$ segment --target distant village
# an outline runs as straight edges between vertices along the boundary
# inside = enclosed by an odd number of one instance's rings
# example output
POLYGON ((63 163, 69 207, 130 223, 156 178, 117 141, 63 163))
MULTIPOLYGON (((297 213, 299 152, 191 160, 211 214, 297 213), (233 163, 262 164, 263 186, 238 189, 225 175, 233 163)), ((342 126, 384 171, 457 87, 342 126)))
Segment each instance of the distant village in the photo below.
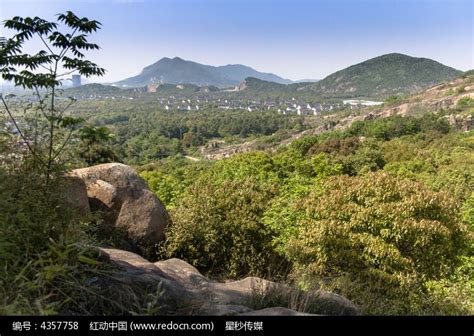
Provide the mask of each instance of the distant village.
MULTIPOLYGON (((193 111, 197 111, 204 106, 214 106, 219 109, 228 110, 245 110, 249 112, 265 110, 275 110, 282 114, 313 115, 319 115, 323 112, 348 108, 359 108, 363 106, 368 106, 365 101, 353 101, 338 103, 315 103, 311 104, 306 102, 300 98, 296 98, 272 100, 261 100, 221 98, 209 99, 211 98, 197 99, 193 99, 182 97, 169 96, 168 98, 159 98, 158 103, 168 111, 178 111, 182 112, 193 111)), ((377 102, 367 102, 371 104, 380 104, 377 102)))
MULTIPOLYGON (((210 94, 204 91, 191 94, 173 95, 165 96, 161 95, 156 98, 156 105, 167 111, 174 112, 183 112, 198 111, 204 108, 212 107, 225 110, 244 110, 249 112, 267 110, 274 110, 282 114, 313 115, 317 116, 324 112, 329 112, 334 110, 349 109, 358 109, 364 107, 382 105, 384 102, 352 99, 350 100, 343 100, 339 102, 330 102, 310 103, 299 97, 272 99, 251 99, 230 96, 222 97, 217 94, 210 94)), ((134 95, 104 95, 94 94, 82 96, 76 96, 75 98, 81 100, 127 100, 154 99, 149 95, 140 95, 145 92, 137 89, 134 95)), ((178 90, 181 85, 177 85, 178 90)))

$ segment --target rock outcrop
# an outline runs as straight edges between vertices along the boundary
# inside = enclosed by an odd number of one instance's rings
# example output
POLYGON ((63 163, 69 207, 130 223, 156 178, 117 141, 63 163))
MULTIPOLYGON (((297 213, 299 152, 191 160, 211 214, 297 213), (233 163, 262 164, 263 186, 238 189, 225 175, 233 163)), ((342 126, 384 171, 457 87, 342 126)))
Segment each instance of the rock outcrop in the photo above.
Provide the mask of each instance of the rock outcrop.
POLYGON ((81 169, 74 170, 71 175, 79 177, 84 181, 87 191, 90 207, 93 212, 101 212, 103 216, 103 225, 109 229, 123 231, 127 236, 133 250, 140 246, 150 246, 164 239, 164 230, 171 220, 164 206, 154 193, 149 190, 146 183, 131 167, 117 163, 108 163, 81 169))
POLYGON ((162 289, 162 295, 159 300, 164 314, 221 315, 289 315, 323 314, 328 315, 353 315, 358 314, 358 309, 352 302, 338 295, 320 290, 311 292, 300 298, 301 303, 297 308, 305 312, 299 312, 282 306, 296 300, 296 290, 280 284, 254 277, 249 277, 242 280, 222 283, 211 281, 200 273, 197 269, 182 260, 173 258, 168 260, 152 263, 133 253, 126 251, 114 249, 100 249, 106 258, 121 269, 113 276, 113 282, 108 282, 110 286, 114 286, 114 281, 124 284, 137 285, 152 289, 160 285, 162 289))

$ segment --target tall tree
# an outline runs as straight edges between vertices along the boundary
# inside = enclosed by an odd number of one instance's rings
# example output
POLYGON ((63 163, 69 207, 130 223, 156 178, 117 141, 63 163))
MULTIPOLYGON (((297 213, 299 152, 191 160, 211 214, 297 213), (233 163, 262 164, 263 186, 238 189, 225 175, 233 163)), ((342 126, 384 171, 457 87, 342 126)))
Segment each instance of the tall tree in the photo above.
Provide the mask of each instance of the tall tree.
POLYGON ((47 185, 53 173, 59 169, 63 163, 61 157, 74 132, 83 120, 67 115, 66 111, 75 101, 72 97, 67 100, 62 99, 61 81, 73 73, 77 73, 85 77, 105 75, 105 70, 85 58, 84 51, 100 49, 98 45, 88 42, 89 35, 99 30, 101 24, 97 21, 86 18, 80 18, 70 11, 58 15, 56 22, 50 22, 38 17, 21 17, 17 16, 3 22, 3 26, 15 32, 11 38, 0 37, 0 73, 3 79, 9 81, 22 88, 32 90, 36 99, 28 104, 23 117, 9 103, 10 95, 0 98, 7 114, 33 158, 33 162, 44 174, 47 185), (25 45, 28 41, 38 39, 44 47, 32 55, 25 52, 25 45))
POLYGON ((113 150, 107 145, 114 138, 114 134, 111 133, 107 127, 93 126, 85 126, 80 129, 80 138, 82 142, 80 156, 90 165, 101 163, 111 162, 116 160, 116 156, 113 150))

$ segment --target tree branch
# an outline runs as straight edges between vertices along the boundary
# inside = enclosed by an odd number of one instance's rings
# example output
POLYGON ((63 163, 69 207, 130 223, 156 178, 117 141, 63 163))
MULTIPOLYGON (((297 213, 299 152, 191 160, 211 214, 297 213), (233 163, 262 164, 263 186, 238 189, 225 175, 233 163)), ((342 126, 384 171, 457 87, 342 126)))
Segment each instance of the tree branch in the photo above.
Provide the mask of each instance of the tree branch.
POLYGON ((45 45, 52 55, 56 55, 55 54, 47 43, 43 38, 41 34, 39 33, 36 34, 39 36, 43 43, 45 45))
POLYGON ((60 155, 72 136, 74 130, 71 129, 66 139, 59 149, 56 151, 54 151, 54 155, 52 159, 53 160, 55 160, 60 155))
POLYGON ((50 72, 52 72, 52 69, 47 67, 42 64, 40 64, 38 65, 44 68, 44 69, 50 72))
POLYGON ((20 135, 20 136, 27 146, 30 152, 39 162, 40 163, 46 167, 47 166, 43 160, 39 157, 34 149, 30 145, 28 140, 24 135, 19 126, 16 120, 13 116, 6 103, 2 95, 1 99, 4 106, 11 120, 18 131, 20 135))
MULTIPOLYGON (((60 59, 65 56, 70 47, 70 44, 68 47, 63 49, 63 51, 61 51, 59 55, 59 59, 60 59)), ((69 44, 70 42, 74 36, 77 30, 78 30, 78 26, 77 28, 75 28, 71 35, 70 39, 69 40, 69 44)))
POLYGON ((73 104, 74 104, 75 101, 70 101, 58 115, 61 118, 64 112, 73 104))
POLYGON ((71 74, 77 70, 74 70, 76 69, 72 70, 68 72, 58 75, 57 76, 58 78, 63 76, 67 76, 67 75, 71 74))

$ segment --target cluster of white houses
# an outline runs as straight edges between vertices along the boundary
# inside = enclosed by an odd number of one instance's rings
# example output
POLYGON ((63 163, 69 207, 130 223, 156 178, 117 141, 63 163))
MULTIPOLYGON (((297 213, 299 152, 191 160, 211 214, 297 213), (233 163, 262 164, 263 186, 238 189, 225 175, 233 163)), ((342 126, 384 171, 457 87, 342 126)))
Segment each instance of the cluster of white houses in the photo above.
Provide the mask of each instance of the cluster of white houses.
MULTIPOLYGON (((198 111, 205 107, 210 107, 227 110, 244 110, 248 111, 275 110, 282 114, 313 115, 317 116, 324 112, 328 112, 347 108, 353 109, 368 106, 375 106, 383 104, 383 102, 351 99, 353 100, 344 100, 338 103, 332 102, 309 103, 300 98, 293 98, 273 100, 255 100, 240 98, 222 98, 206 96, 205 95, 192 97, 186 96, 177 96, 171 95, 167 97, 161 97, 156 100, 157 105, 167 111, 173 112, 174 111, 183 112, 198 111)), ((75 97, 80 99, 95 100, 107 99, 116 100, 150 99, 150 97, 114 95, 107 96, 97 95, 89 95, 84 97, 75 97)))
MULTIPOLYGON (((383 104, 383 102, 355 99, 349 99, 336 102, 309 102, 300 97, 254 100, 237 96, 223 97, 216 92, 217 96, 204 91, 197 92, 191 97, 185 94, 177 95, 171 95, 167 97, 161 96, 157 98, 149 95, 142 95, 146 92, 154 92, 147 88, 130 89, 127 93, 121 92, 104 94, 86 93, 75 97, 76 99, 85 100, 134 100, 151 99, 156 101, 158 106, 167 111, 176 111, 183 112, 198 111, 205 107, 225 109, 253 111, 270 110, 275 110, 282 114, 313 115, 317 116, 324 112, 328 112, 347 108, 354 109, 370 106, 377 106, 383 104)), ((76 76, 75 81, 76 86, 80 85, 80 78, 76 76)), ((181 84, 176 87, 182 89, 181 84)))
POLYGON ((198 111, 204 106, 227 110, 245 110, 250 112, 262 110, 276 110, 282 114, 313 115, 317 116, 324 112, 346 108, 359 108, 367 106, 376 106, 384 103, 380 102, 361 100, 347 100, 337 103, 332 102, 330 103, 308 103, 301 99, 294 98, 275 101, 269 100, 254 100, 234 98, 202 98, 200 99, 196 98, 192 99, 185 97, 180 97, 170 96, 167 98, 162 98, 158 99, 159 104, 163 106, 166 111, 179 111, 183 112, 190 111, 198 111))

